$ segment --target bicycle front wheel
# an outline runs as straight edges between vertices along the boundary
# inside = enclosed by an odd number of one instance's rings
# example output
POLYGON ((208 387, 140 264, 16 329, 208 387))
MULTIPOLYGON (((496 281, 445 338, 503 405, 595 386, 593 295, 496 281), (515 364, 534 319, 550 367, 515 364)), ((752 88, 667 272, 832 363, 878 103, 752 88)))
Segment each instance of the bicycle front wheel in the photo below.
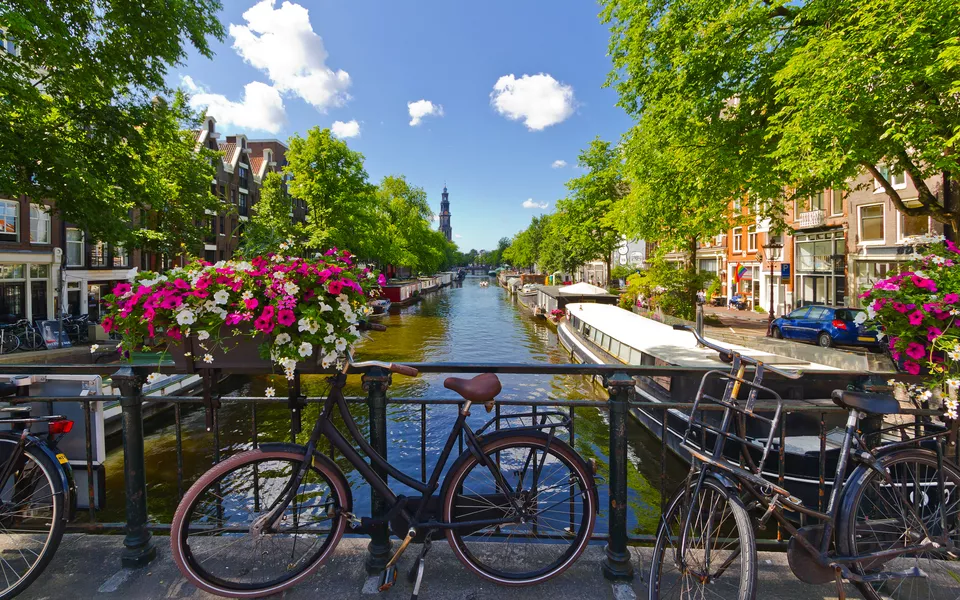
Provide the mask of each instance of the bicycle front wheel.
POLYGON ((451 469, 444 484, 443 519, 453 526, 446 531, 447 538, 456 555, 467 568, 482 577, 499 584, 516 586, 535 584, 557 576, 573 564, 587 546, 594 527, 597 507, 592 471, 569 445, 558 439, 531 433, 493 437, 483 445, 484 463, 471 453, 466 453, 451 469))
POLYGON ((930 549, 923 552, 859 562, 851 566, 858 574, 867 575, 882 572, 903 572, 917 567, 924 575, 920 577, 895 578, 880 582, 854 584, 867 600, 892 599, 956 600, 960 595, 960 563, 957 559, 960 542, 960 469, 944 460, 942 473, 938 473, 936 454, 922 450, 904 450, 882 458, 880 466, 889 470, 890 481, 873 469, 862 469, 855 474, 844 497, 838 532, 838 541, 843 555, 858 556, 911 546, 930 545, 930 549))
POLYGON ((236 598, 253 598, 277 593, 297 584, 318 568, 334 549, 344 532, 346 521, 344 511, 350 510, 346 483, 341 474, 317 460, 309 468, 293 499, 274 526, 270 527, 262 521, 287 495, 292 478, 303 463, 304 455, 296 451, 258 449, 239 454, 220 463, 205 473, 189 490, 178 507, 171 527, 171 545, 174 559, 183 575, 202 590, 221 596, 236 598))
POLYGON ((18 346, 19 346, 26 350, 36 350, 45 348, 45 344, 41 335, 35 331, 31 330, 27 330, 18 337, 18 346))
POLYGON ((752 600, 756 597, 757 571, 756 543, 749 516, 739 497, 731 492, 715 478, 707 476, 696 498, 693 494, 695 483, 688 489, 682 486, 671 501, 660 525, 651 562, 649 600, 668 598, 686 599, 705 598, 722 598, 728 600, 752 600), (688 513, 690 523, 685 542, 682 544, 682 531, 688 513))
MULTIPOLYGON (((0 564, 3 577, 0 581, 0 600, 15 597, 30 585, 43 571, 52 559, 61 540, 66 525, 64 492, 61 483, 58 465, 39 449, 28 446, 24 450, 6 481, 0 482, 0 564)), ((11 458, 18 440, 0 437, 0 470, 11 458)))
POLYGON ((7 354, 14 352, 20 347, 20 340, 15 335, 9 334, 5 334, 0 341, 0 353, 7 354))

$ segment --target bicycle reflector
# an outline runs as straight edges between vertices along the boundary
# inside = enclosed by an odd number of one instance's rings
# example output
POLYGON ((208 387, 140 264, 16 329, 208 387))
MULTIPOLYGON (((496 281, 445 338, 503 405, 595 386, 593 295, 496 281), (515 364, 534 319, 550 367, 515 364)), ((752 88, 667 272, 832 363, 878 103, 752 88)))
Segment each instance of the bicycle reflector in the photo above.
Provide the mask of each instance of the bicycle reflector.
POLYGON ((74 421, 65 419, 63 420, 53 421, 49 422, 49 434, 53 435, 57 435, 69 433, 73 429, 74 421))

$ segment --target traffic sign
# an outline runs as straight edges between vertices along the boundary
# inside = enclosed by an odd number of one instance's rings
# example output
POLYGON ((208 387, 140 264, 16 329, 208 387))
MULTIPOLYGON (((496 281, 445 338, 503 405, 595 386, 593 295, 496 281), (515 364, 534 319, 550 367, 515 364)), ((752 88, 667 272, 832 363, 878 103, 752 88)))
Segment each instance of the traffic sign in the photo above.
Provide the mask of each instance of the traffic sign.
POLYGON ((781 263, 781 278, 786 278, 790 277, 790 264, 788 263, 781 263))

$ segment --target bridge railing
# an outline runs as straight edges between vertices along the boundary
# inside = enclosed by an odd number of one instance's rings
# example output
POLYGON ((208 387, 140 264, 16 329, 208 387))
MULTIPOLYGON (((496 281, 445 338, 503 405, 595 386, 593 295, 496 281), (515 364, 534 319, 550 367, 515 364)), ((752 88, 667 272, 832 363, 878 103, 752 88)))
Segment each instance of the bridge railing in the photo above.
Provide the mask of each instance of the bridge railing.
MULTIPOLYGON (((462 374, 492 372, 500 374, 527 376, 582 376, 593 379, 607 391, 608 400, 508 399, 497 401, 496 415, 515 406, 560 408, 570 414, 569 442, 576 445, 583 418, 595 431, 598 411, 605 426, 605 441, 598 450, 606 455, 606 509, 601 516, 607 527, 596 532, 595 539, 607 545, 602 570, 609 579, 631 579, 635 573, 628 546, 653 543, 655 531, 630 522, 630 507, 637 504, 639 490, 631 488, 631 473, 635 473, 639 462, 652 458, 657 464, 656 469, 645 468, 655 482, 656 504, 644 499, 654 527, 674 489, 667 466, 670 459, 668 420, 671 412, 689 410, 691 401, 657 401, 638 395, 644 382, 698 380, 707 369, 625 365, 412 363, 423 374, 462 374), (653 433, 661 439, 655 456, 643 457, 628 453, 628 441, 641 425, 631 418, 631 412, 660 415, 661 431, 653 433)), ((225 396, 218 383, 229 372, 211 369, 203 374, 202 396, 146 396, 143 389, 148 376, 156 367, 115 365, 0 365, 0 375, 97 374, 110 377, 121 392, 123 472, 125 502, 124 521, 104 521, 95 507, 93 442, 90 438, 91 403, 118 398, 97 395, 9 398, 13 402, 79 403, 83 408, 86 436, 85 468, 91 507, 69 528, 87 532, 125 532, 121 561, 124 566, 142 566, 157 556, 152 532, 170 529, 163 515, 172 515, 172 511, 149 510, 143 408, 158 404, 172 407, 176 454, 175 485, 177 502, 183 496, 190 479, 209 467, 201 464, 197 472, 187 472, 184 465, 184 434, 207 436, 213 447, 210 465, 221 461, 221 413, 225 407, 246 406, 249 410, 249 446, 276 439, 278 431, 263 431, 263 410, 284 406, 290 410, 290 435, 294 442, 301 433, 304 409, 324 401, 324 396, 302 396, 300 373, 290 382, 287 397, 225 396), (194 410, 200 408, 205 412, 201 431, 192 430, 186 422, 197 423, 194 410)), ((420 445, 421 477, 427 477, 427 454, 428 406, 461 404, 460 398, 414 398, 389 396, 391 373, 373 367, 360 373, 366 396, 347 398, 350 402, 367 406, 369 443, 383 456, 388 457, 388 405, 418 407, 420 414, 420 445)), ((819 496, 825 498, 826 463, 823 458, 828 441, 827 415, 842 412, 842 408, 807 402, 791 403, 786 413, 819 420, 819 496)), ((369 548, 368 568, 379 571, 389 557, 391 545, 386 525, 374 530, 369 548)), ((830 373, 838 387, 862 386, 866 378, 862 373, 830 373)), ((382 515, 385 507, 373 490, 369 490, 373 516, 382 515)), ((779 530, 774 538, 760 541, 764 547, 784 547, 779 530)), ((788 425, 789 416, 781 421, 781 453, 788 425)), ((935 411, 907 410, 906 414, 929 417, 935 411)), ((778 477, 782 483, 785 473, 781 455, 778 477)), ((159 371, 174 374, 172 367, 163 367, 159 371)), ((254 368, 238 375, 257 373, 254 368)), ((239 424, 230 422, 234 434, 239 424)), ((634 480, 634 486, 649 485, 634 480)))

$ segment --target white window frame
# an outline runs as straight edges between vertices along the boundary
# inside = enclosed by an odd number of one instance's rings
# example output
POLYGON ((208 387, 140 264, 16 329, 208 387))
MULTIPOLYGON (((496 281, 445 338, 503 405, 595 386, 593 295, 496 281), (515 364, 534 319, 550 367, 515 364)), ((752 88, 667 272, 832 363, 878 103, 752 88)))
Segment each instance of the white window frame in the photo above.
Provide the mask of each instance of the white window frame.
POLYGON ((64 259, 67 267, 83 267, 85 262, 84 255, 84 235, 82 231, 77 228, 67 228, 66 232, 67 238, 65 241, 66 250, 64 259), (80 248, 79 259, 79 263, 73 264, 69 262, 70 250, 70 244, 79 244, 80 248), (76 231, 80 233, 80 241, 70 241, 69 235, 71 231, 76 231))
MULTIPOLYGON (((897 237, 898 243, 903 243, 905 237, 903 232, 904 224, 903 222, 907 215, 897 211, 897 237)), ((904 200, 904 203, 909 207, 918 206, 919 202, 914 199, 904 200)), ((929 216, 927 216, 927 233, 929 233, 931 229, 931 220, 929 216)))
POLYGON ((872 203, 858 206, 857 209, 857 221, 858 245, 862 246, 877 245, 884 245, 886 241, 887 230, 886 223, 886 214, 885 205, 882 203, 872 203), (862 213, 865 208, 873 207, 877 206, 881 207, 881 213, 883 224, 883 235, 881 239, 877 240, 864 240, 862 230, 862 213))
POLYGON ((846 199, 843 196, 843 191, 841 190, 832 189, 830 192, 830 210, 829 214, 832 216, 840 216, 844 214, 844 203, 846 199), (837 194, 841 195, 840 196, 840 212, 834 212, 834 199, 837 194))
MULTIPOLYGON (((905 171, 900 173, 899 176, 902 180, 897 182, 898 174, 892 174, 888 166, 878 166, 877 169, 883 173, 885 178, 891 183, 894 190, 901 190, 907 188, 907 176, 905 171)), ((885 189, 878 180, 874 177, 874 193, 884 193, 885 189)))
POLYGON ((738 253, 744 253, 743 246, 743 227, 735 227, 732 231, 733 248, 733 252, 738 253))
POLYGON ((0 213, 0 232, 4 235, 15 235, 15 241, 19 242, 20 226, 20 202, 6 199, 0 199, 0 207, 2 207, 2 213, 0 213), (15 232, 6 232, 6 208, 12 208, 15 222, 15 232))
POLYGON ((30 204, 30 244, 51 244, 52 228, 52 222, 50 212, 45 206, 36 204, 30 204), (34 225, 35 221, 38 225, 45 222, 46 228, 45 227, 46 239, 39 239, 39 229, 37 229, 37 239, 34 239, 35 228, 34 225))
POLYGON ((756 252, 758 248, 758 234, 757 230, 756 225, 752 225, 747 227, 747 240, 748 252, 756 252), (751 229, 753 230, 751 233, 751 229))

